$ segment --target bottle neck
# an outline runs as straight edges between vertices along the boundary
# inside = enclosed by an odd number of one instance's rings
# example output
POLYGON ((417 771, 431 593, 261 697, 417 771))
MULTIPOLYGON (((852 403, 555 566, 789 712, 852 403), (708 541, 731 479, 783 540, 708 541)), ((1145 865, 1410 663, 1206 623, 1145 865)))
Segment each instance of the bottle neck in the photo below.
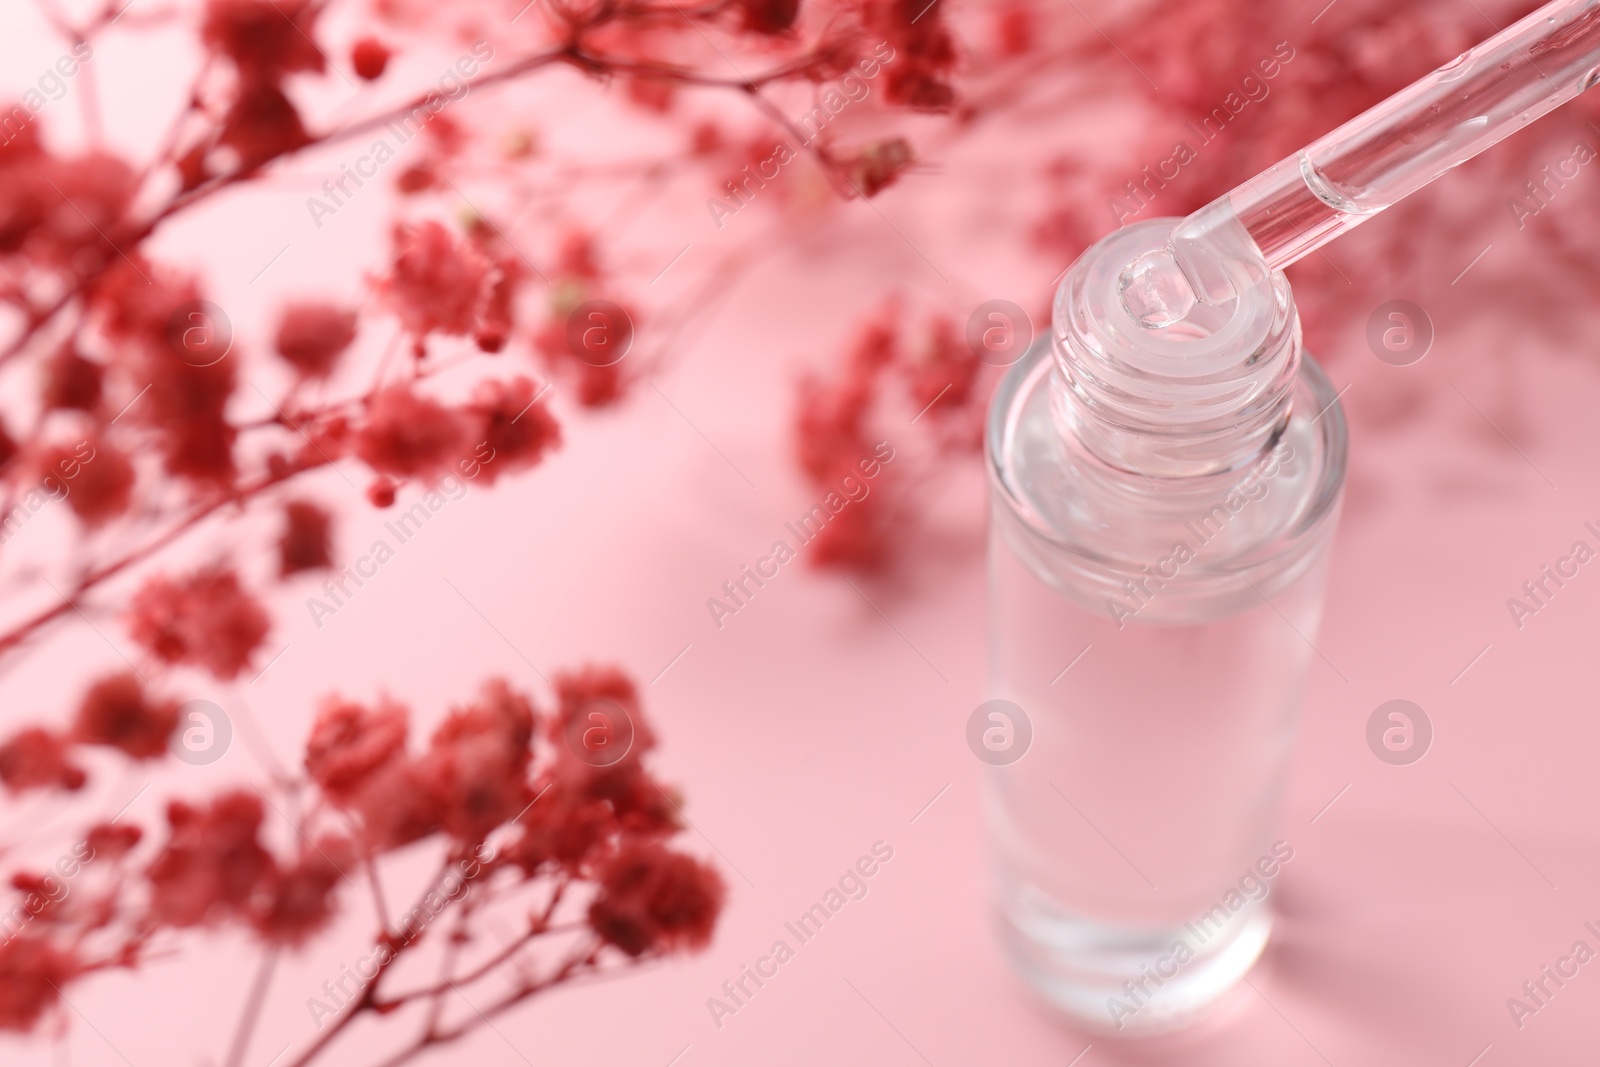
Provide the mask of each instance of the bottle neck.
POLYGON ((1184 322, 1162 329, 1143 328, 1126 309, 1117 286, 1124 268, 1137 257, 1164 246, 1177 219, 1155 219, 1121 229, 1087 251, 1067 273, 1057 293, 1053 312, 1052 345, 1054 358, 1053 413, 1057 426, 1104 466, 1145 480, 1202 477, 1248 466, 1269 451, 1287 426, 1301 353, 1300 323, 1286 279, 1277 273, 1222 306, 1198 305, 1184 322))

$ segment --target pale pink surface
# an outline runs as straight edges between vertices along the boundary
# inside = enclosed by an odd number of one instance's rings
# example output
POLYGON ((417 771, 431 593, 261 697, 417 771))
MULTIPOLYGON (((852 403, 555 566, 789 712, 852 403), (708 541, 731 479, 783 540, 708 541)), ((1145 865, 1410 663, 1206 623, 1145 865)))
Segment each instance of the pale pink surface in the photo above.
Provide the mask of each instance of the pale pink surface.
MULTIPOLYGON (((998 139, 882 198, 873 208, 858 204, 740 281, 726 309, 658 384, 640 391, 619 417, 569 419, 566 449, 536 474, 453 503, 320 630, 296 601, 280 603, 282 659, 244 695, 281 757, 299 749, 315 699, 330 689, 365 695, 385 687, 437 712, 492 672, 535 686, 535 673, 592 659, 620 662, 640 679, 663 744, 662 773, 686 789, 695 846, 723 865, 732 895, 712 948, 700 957, 542 998, 426 1062, 636 1064, 1068 1064, 1368 1064, 1567 1064, 1595 1048, 1600 965, 1587 966, 1519 1031, 1504 1002, 1580 938, 1600 949, 1600 877, 1593 637, 1600 622, 1600 580, 1589 566, 1519 632, 1504 602, 1600 518, 1591 317, 1561 353, 1528 340, 1516 305, 1475 272, 1450 286, 1462 263, 1437 263, 1429 292, 1401 294, 1430 308, 1439 336, 1425 361, 1401 370, 1374 361, 1358 332, 1320 344, 1353 426, 1349 496, 1281 830, 1297 851, 1273 890, 1282 918, 1267 958, 1214 1022, 1178 1039, 1119 1047, 1052 1022, 1006 969, 988 933, 979 763, 964 746, 965 718, 983 695, 983 483, 973 463, 937 482, 936 527, 903 546, 909 581, 859 588, 791 566, 718 631, 704 603, 814 501, 794 473, 783 434, 795 368, 838 345, 874 284, 891 275, 938 300, 951 292, 929 265, 962 280, 961 301, 1041 291, 1057 267, 1007 259, 982 217, 1005 178, 998 139), (705 1003, 773 942, 879 839, 895 858, 735 1016, 715 1025, 705 1003), (1433 751, 1412 767, 1384 766, 1365 747, 1367 715, 1391 698, 1416 700, 1434 721, 1433 751)), ((76 988, 70 1063, 189 1063, 222 1048, 254 963, 242 942, 76 988)), ((327 284, 353 292, 382 215, 375 199, 337 240, 314 234, 295 192, 227 204, 170 243, 224 263, 219 302, 265 313, 277 296, 327 284), (250 281, 285 240, 294 246, 259 284, 250 281)), ((365 952, 366 919, 281 969, 248 1062, 258 1067, 315 1033, 304 1002, 339 965, 365 952)), ((7 677, 7 703, 32 714, 60 704, 63 685, 108 659, 98 637, 80 628, 7 677)), ((206 793, 263 772, 239 739, 221 763, 160 781, 135 803, 147 823, 171 793, 206 793)), ((347 507, 340 555, 358 556, 382 524, 334 475, 319 487, 347 507)), ((701 215, 659 217, 663 255, 712 232, 701 215)), ((49 1047, 4 1041, 5 1063, 51 1063, 49 1047)), ((1516 256, 1515 231, 1502 221, 1493 256, 1516 256)))

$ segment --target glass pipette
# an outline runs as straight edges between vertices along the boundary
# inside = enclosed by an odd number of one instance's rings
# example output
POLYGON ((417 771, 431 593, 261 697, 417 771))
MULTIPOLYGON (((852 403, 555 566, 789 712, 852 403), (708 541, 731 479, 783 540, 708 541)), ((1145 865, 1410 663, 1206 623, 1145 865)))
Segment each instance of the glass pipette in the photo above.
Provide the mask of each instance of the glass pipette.
POLYGON ((1119 281, 1124 306, 1143 325, 1155 330, 1181 321, 1197 301, 1217 305, 1305 256, 1600 82, 1600 0, 1555 0, 1179 222, 1166 249, 1144 255, 1124 270, 1119 281))

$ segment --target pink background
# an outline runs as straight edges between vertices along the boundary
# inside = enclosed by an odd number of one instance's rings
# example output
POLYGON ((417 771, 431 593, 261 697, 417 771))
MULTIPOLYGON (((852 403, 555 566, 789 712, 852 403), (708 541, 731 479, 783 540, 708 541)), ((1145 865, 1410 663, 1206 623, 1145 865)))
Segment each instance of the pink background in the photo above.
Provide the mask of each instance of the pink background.
MULTIPOLYGON (((919 299, 964 308, 996 296, 1037 307, 1059 265, 1017 260, 995 233, 1008 198, 1033 195, 1006 164, 1014 131, 996 125, 871 204, 851 203, 770 247, 619 414, 583 418, 557 396, 568 443, 538 472, 452 503, 321 630, 291 594, 278 606, 280 659, 258 682, 210 697, 241 712, 234 748, 215 766, 168 771, 131 809, 148 826, 169 794, 204 794, 262 773, 263 751, 291 760, 323 692, 402 694, 431 717, 495 672, 531 687, 557 667, 614 660, 638 678, 663 743, 657 766, 688 794, 689 846, 721 864, 732 893, 712 947, 702 955, 542 998, 426 1062, 682 1065, 936 1064, 1451 1065, 1576 1064, 1597 1045, 1600 963, 1589 965, 1519 1031, 1505 1000, 1600 924, 1596 693, 1600 564, 1589 566, 1519 632, 1504 602, 1600 520, 1595 315, 1585 308, 1562 346, 1522 326, 1526 313, 1500 286, 1521 253, 1508 217, 1486 229, 1486 262, 1451 286, 1465 262, 1431 262, 1424 291, 1399 294, 1428 308, 1439 333, 1429 356, 1408 369, 1379 364, 1358 334, 1316 340, 1353 426, 1348 500, 1281 830, 1296 852, 1272 891, 1282 917, 1268 956, 1211 1022, 1181 1037, 1125 1045, 1072 1032, 1037 1006, 1001 960, 988 931, 980 764, 964 745, 965 718, 984 695, 984 485, 976 462, 953 465, 923 487, 933 519, 897 549, 908 564, 895 582, 856 583, 791 566, 718 631, 704 601, 765 550, 814 495, 795 474, 785 433, 796 371, 839 347, 886 276, 919 299), (716 1027, 705 1005, 879 839, 895 858, 735 1016, 716 1027), (1411 767, 1383 765, 1364 742, 1368 714, 1395 697, 1420 703, 1434 723, 1433 750, 1411 767)), ((224 202, 162 239, 166 256, 211 264, 215 292, 242 335, 258 334, 281 297, 322 288, 354 295, 380 247, 385 205, 372 196, 317 233, 294 181, 224 202)), ((68 1063, 193 1063, 220 1054, 255 964, 247 943, 215 940, 191 957, 76 987, 68 1063)), ((350 900, 357 919, 281 969, 247 1064, 258 1067, 315 1033, 303 1000, 364 947, 363 901, 350 900)), ((7 724, 50 710, 114 658, 92 630, 65 630, 4 679, 7 724)), ((140 98, 108 101, 114 141, 135 145, 179 84, 180 45, 159 39, 144 50, 107 48, 95 63, 100 83, 141 82, 140 98)), ((648 212, 661 265, 687 242, 682 293, 722 240, 692 197, 648 212)), ((14 90, 58 53, 25 4, 14 5, 0 59, 14 90)), ((317 488, 342 509, 341 556, 360 555, 384 520, 331 475, 317 488)), ((72 820, 7 802, 6 835, 45 857, 72 820)), ((3 1040, 5 1063, 54 1063, 49 1045, 3 1040)), ((76 122, 70 97, 45 112, 65 132, 76 122)), ((111 808, 145 783, 101 783, 111 808)), ((219 533, 184 550, 194 560, 227 540, 219 533)), ((1338 247, 1329 253, 1348 272, 1360 258, 1338 247)), ((773 219, 735 218, 754 233, 773 219)))

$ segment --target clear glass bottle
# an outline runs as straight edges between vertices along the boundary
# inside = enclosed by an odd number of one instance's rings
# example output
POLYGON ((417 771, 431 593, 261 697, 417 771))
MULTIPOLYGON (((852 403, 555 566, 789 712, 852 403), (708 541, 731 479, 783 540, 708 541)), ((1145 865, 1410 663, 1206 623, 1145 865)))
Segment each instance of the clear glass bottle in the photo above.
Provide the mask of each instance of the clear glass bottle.
POLYGON ((1032 723, 1031 745, 1018 762, 993 769, 989 805, 1001 937, 1017 969, 1047 1000, 1086 1028, 1125 1034, 1159 1032, 1192 1021, 1248 971, 1266 943, 1271 921, 1266 899, 1294 844, 1273 840, 1274 819, 1321 611, 1326 561, 1343 489, 1347 433, 1336 395, 1304 349, 1288 281, 1278 272, 1221 306, 1200 305, 1179 325, 1152 331, 1137 324, 1119 296, 1118 276, 1129 263, 1166 245, 1176 219, 1124 227, 1088 251, 1066 275, 1056 296, 1051 334, 1010 370, 993 403, 986 439, 991 487, 990 606, 991 696, 1018 704, 1032 723))

